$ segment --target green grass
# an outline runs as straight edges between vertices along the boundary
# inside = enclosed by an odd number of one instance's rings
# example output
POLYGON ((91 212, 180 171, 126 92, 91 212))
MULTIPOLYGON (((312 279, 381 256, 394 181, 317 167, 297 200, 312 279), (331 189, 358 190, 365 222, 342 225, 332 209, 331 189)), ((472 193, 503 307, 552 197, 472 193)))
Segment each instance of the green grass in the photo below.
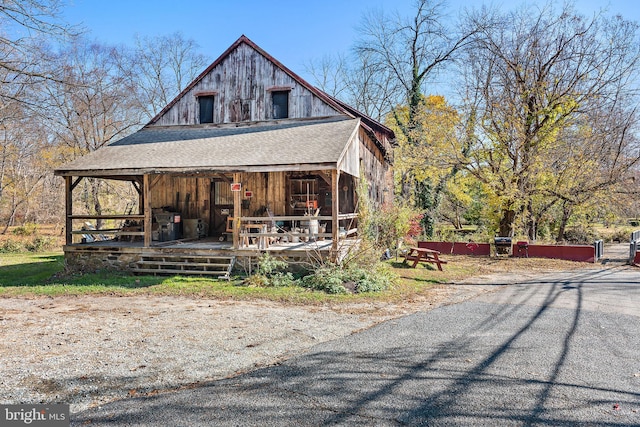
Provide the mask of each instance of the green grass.
POLYGON ((42 285, 53 275, 63 271, 64 267, 64 262, 63 255, 59 253, 31 254, 33 253, 18 253, 4 254, 0 254, 0 287, 29 287, 42 285))
POLYGON ((109 271, 87 274, 65 274, 64 258, 61 253, 34 254, 30 253, 0 254, 0 297, 24 296, 28 297, 72 295, 166 295, 235 300, 266 300, 300 304, 342 303, 376 301, 392 301, 401 302, 420 294, 425 294, 435 285, 448 282, 454 277, 459 276, 461 266, 445 268, 445 272, 436 271, 430 266, 419 266, 414 270, 394 261, 388 262, 401 279, 393 289, 377 293, 340 295, 331 295, 297 286, 285 287, 253 287, 243 286, 240 276, 229 281, 193 276, 137 276, 109 271))

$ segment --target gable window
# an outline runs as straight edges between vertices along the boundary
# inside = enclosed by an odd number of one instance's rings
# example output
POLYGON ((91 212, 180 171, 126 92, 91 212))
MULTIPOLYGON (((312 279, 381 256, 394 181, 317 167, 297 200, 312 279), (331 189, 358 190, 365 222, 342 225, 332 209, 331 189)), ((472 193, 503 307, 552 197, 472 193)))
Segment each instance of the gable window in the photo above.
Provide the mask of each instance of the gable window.
POLYGON ((205 96, 198 96, 199 112, 199 123, 213 123, 213 114, 214 100, 214 96, 209 95, 205 96))
POLYGON ((288 105, 289 91, 272 91, 272 119, 278 119, 287 118, 289 117, 288 110, 288 105))

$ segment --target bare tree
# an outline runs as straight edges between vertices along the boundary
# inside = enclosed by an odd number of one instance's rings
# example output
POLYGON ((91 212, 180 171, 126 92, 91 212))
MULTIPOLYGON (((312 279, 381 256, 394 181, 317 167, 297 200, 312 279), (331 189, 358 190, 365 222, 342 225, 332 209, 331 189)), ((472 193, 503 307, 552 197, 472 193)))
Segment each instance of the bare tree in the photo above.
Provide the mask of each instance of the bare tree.
POLYGON ((343 101, 372 118, 382 122, 397 103, 397 95, 400 91, 398 82, 378 63, 374 63, 370 59, 371 53, 355 51, 348 57, 339 54, 334 57, 326 56, 317 61, 312 61, 307 65, 306 70, 313 78, 316 86, 330 95, 343 101))
POLYGON ((453 59, 453 55, 468 42, 470 35, 460 33, 446 26, 446 1, 417 0, 415 4, 415 13, 410 17, 403 17, 399 15, 386 15, 381 12, 373 11, 366 15, 360 27, 361 38, 355 48, 357 52, 367 58, 366 64, 373 71, 383 72, 388 78, 392 78, 399 84, 393 100, 397 103, 410 106, 410 115, 406 125, 408 135, 410 128, 414 125, 413 114, 420 104, 429 80, 442 70, 447 62, 453 59))
POLYGON ((368 52, 356 51, 353 66, 345 76, 346 85, 345 92, 345 96, 354 107, 375 119, 382 122, 386 120, 388 114, 397 105, 397 94, 401 92, 399 82, 390 74, 388 69, 383 68, 381 64, 372 58, 372 54, 368 52))
MULTIPOLYGON (((63 79, 47 84, 45 88, 47 97, 43 101, 43 119, 48 125, 53 138, 60 147, 58 153, 60 161, 67 161, 100 148, 131 133, 139 128, 143 120, 144 112, 140 110, 135 88, 132 84, 132 78, 121 68, 123 49, 77 39, 74 44, 59 53, 56 59, 58 68, 64 70, 63 79)), ((101 196, 106 187, 105 181, 94 179, 84 179, 83 184, 82 201, 87 212, 102 214, 101 196)))
MULTIPOLYGON (((14 225, 18 222, 35 221, 39 218, 39 212, 33 210, 36 206, 33 199, 35 195, 43 192, 43 180, 50 171, 50 157, 46 156, 47 136, 43 126, 33 122, 30 115, 22 103, 12 101, 12 110, 10 115, 4 117, 0 122, 0 211, 3 215, 5 221, 2 235, 6 232, 9 226, 14 225)), ((5 104, 4 112, 8 112, 8 105, 5 104)))
POLYGON ((121 64, 126 74, 130 76, 130 84, 136 91, 138 95, 139 108, 143 110, 147 119, 150 120, 189 84, 210 62, 205 55, 198 53, 198 45, 193 39, 186 39, 179 33, 174 33, 170 35, 151 38, 136 38, 134 49, 129 53, 128 60, 121 64))
POLYGON ((43 57, 42 45, 55 40, 63 42, 75 29, 64 24, 58 19, 58 14, 61 4, 59 0, 5 0, 0 6, 0 101, 12 100, 30 104, 30 99, 25 96, 25 88, 55 78, 55 71, 43 57))
POLYGON ((343 99, 344 90, 346 90, 348 70, 348 58, 339 52, 335 56, 325 55, 318 59, 310 61, 305 67, 306 72, 313 78, 313 84, 326 93, 338 99, 343 99))
MULTIPOLYGON (((388 110, 393 117, 396 134, 401 134, 400 140, 408 146, 424 146, 429 144, 429 137, 424 133, 420 117, 424 104, 425 94, 433 91, 427 91, 427 86, 452 61, 459 50, 470 42, 474 29, 467 33, 462 32, 447 26, 446 1, 416 0, 413 16, 403 17, 397 14, 387 15, 381 12, 372 12, 365 16, 360 27, 361 38, 356 47, 356 51, 362 58, 366 58, 367 70, 391 83, 384 88, 391 89, 384 99, 388 106, 408 106, 408 114, 398 114, 404 108, 393 108, 388 110)), ((459 171, 458 167, 450 168, 450 174, 440 179, 421 179, 409 168, 396 176, 400 198, 405 201, 411 200, 416 207, 425 212, 422 224, 428 236, 433 233, 434 215, 448 179, 459 171)))
POLYGON ((59 53, 56 58, 57 66, 63 71, 62 80, 50 83, 44 87, 48 96, 45 100, 48 106, 44 113, 56 140, 75 150, 73 156, 83 155, 95 150, 136 130, 142 121, 142 114, 139 110, 134 87, 128 74, 124 73, 120 65, 123 53, 121 48, 90 42, 85 39, 77 39, 73 44, 59 53))

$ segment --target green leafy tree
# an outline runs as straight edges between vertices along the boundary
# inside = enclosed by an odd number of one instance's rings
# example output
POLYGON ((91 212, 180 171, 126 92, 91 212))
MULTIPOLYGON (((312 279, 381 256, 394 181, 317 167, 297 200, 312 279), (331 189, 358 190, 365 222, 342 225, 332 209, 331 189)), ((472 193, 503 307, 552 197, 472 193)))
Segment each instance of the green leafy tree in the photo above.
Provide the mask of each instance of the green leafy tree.
POLYGON ((467 170, 479 179, 491 193, 489 203, 499 211, 498 232, 505 237, 516 234, 520 230, 535 239, 535 224, 556 202, 565 206, 564 215, 569 217, 573 207, 586 203, 589 194, 616 184, 638 161, 638 146, 634 135, 636 98, 634 80, 640 70, 640 51, 638 41, 638 25, 618 17, 609 18, 600 14, 588 19, 576 12, 570 3, 557 10, 550 3, 538 9, 524 7, 514 12, 498 12, 484 9, 470 13, 466 21, 469 28, 476 30, 463 63, 466 81, 466 112, 474 117, 473 140, 467 170), (590 122, 598 126, 584 143, 570 135, 590 122), (591 176, 598 184, 583 193, 577 189, 587 181, 581 177, 591 176), (594 142, 605 155, 594 156, 594 142))
POLYGON ((396 148, 394 169, 397 194, 408 194, 407 199, 420 211, 425 214, 421 221, 427 236, 432 236, 438 208, 447 183, 460 169, 460 158, 465 150, 457 133, 460 122, 457 111, 441 96, 432 95, 420 98, 420 102, 411 116, 409 106, 397 107, 389 116, 387 125, 396 132, 398 147, 396 148), (411 120, 416 122, 411 126, 407 125, 411 120), (411 131, 405 131, 410 127, 411 131))

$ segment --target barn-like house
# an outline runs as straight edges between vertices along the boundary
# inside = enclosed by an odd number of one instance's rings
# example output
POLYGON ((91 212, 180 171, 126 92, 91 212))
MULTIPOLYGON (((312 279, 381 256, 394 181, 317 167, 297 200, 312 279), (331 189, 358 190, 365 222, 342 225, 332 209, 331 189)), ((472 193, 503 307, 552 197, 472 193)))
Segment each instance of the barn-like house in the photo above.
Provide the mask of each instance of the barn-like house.
POLYGON ((369 198, 379 205, 392 196, 391 160, 394 135, 390 129, 307 83, 243 35, 141 130, 60 167, 54 172, 66 180, 66 234, 65 257, 69 268, 111 267, 149 272, 219 274, 218 264, 229 264, 220 260, 255 255, 257 251, 277 251, 281 256, 300 257, 303 250, 336 257, 342 240, 357 235, 357 186, 361 178, 367 179, 369 198), (73 191, 85 177, 131 181, 139 193, 139 212, 96 216, 73 213, 73 191), (110 229, 93 229, 87 225, 96 222, 121 221, 124 226, 110 229))

